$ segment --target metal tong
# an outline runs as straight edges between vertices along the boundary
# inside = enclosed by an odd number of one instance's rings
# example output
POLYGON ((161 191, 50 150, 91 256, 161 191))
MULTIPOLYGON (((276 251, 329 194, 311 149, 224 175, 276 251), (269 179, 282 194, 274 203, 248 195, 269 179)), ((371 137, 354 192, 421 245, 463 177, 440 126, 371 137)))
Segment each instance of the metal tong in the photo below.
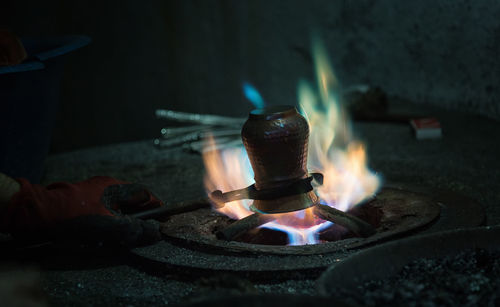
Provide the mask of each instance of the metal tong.
POLYGON ((308 192, 313 190, 312 182, 313 180, 320 185, 323 183, 323 175, 320 173, 312 173, 309 177, 295 181, 287 185, 282 187, 257 190, 253 184, 245 188, 224 193, 219 190, 212 192, 210 196, 211 200, 214 201, 216 206, 223 207, 225 203, 244 199, 263 200, 267 200, 279 198, 308 192))

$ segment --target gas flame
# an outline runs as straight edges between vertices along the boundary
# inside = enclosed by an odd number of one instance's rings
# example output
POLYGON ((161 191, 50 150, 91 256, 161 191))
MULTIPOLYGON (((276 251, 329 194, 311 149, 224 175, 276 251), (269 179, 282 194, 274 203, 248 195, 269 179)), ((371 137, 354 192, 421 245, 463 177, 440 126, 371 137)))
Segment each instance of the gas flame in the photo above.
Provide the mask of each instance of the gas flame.
POLYGON ((250 84, 251 83, 245 82, 244 81, 242 88, 243 88, 243 92, 246 98, 252 103, 255 108, 264 108, 265 104, 265 103, 262 97, 255 87, 250 84))
MULTIPOLYGON (((244 188, 252 184, 253 178, 253 171, 244 147, 237 147, 220 150, 208 150, 203 152, 203 159, 206 171, 205 179, 204 181, 206 189, 209 193, 215 190, 228 191, 244 188)), ((216 210, 236 220, 241 219, 253 213, 249 208, 251 204, 251 200, 241 200, 227 203, 224 207, 216 210)), ((213 138, 209 138, 204 148, 216 148, 216 144, 213 138)))
POLYGON ((310 127, 308 167, 310 171, 317 171, 324 174, 324 184, 317 188, 317 193, 325 203, 342 211, 346 211, 376 193, 380 185, 380 179, 367 168, 366 152, 363 144, 354 138, 346 113, 339 102, 339 84, 332 70, 325 50, 321 44, 317 43, 313 47, 317 81, 319 90, 319 96, 315 93, 311 85, 304 81, 299 82, 298 94, 300 106, 303 114, 308 120, 310 127))
MULTIPOLYGON (((310 126, 308 168, 310 172, 321 172, 324 176, 323 185, 316 188, 317 193, 323 203, 341 210, 346 211, 376 193, 380 185, 380 180, 377 175, 370 171, 367 166, 367 159, 364 145, 354 138, 348 118, 340 103, 339 91, 339 83, 332 70, 325 50, 318 40, 313 46, 313 52, 316 71, 317 91, 307 81, 300 81, 298 89, 298 98, 301 111, 308 121, 310 126)), ((247 187, 253 183, 253 172, 244 148, 230 148, 219 151, 215 150, 204 151, 203 157, 206 170, 205 185, 208 192, 219 190, 224 192, 247 187)), ((323 220, 313 215, 313 208, 299 211, 274 215, 276 219, 262 226, 260 226, 286 232, 289 239, 289 245, 298 245, 319 243, 319 232, 333 224, 323 220)), ((251 201, 245 200, 228 203, 222 208, 216 210, 234 219, 240 219, 254 213, 250 209, 251 201)), ((207 143, 207 148, 214 148, 215 141, 211 138, 207 143)))

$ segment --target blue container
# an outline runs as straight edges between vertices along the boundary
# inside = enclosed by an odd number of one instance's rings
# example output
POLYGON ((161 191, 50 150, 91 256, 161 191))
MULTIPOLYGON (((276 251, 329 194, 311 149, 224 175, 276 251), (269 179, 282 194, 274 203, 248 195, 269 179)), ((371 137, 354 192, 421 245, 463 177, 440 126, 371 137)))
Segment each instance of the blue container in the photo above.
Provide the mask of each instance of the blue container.
POLYGON ((36 184, 40 181, 43 171, 43 164, 48 152, 60 94, 60 87, 64 61, 64 54, 86 45, 90 42, 90 38, 83 36, 67 36, 63 37, 22 39, 28 55, 28 60, 18 65, 0 68, 0 171, 12 177, 24 177, 36 184))

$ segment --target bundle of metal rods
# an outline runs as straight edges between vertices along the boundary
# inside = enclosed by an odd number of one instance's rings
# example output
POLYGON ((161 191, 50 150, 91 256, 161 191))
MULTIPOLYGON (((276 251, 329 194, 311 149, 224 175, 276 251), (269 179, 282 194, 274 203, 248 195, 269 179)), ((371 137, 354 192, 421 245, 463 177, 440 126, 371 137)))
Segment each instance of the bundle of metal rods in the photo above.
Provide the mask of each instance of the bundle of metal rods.
POLYGON ((157 109, 156 114, 157 118, 176 122, 188 125, 187 126, 175 127, 165 127, 161 129, 161 137, 154 139, 154 145, 162 149, 180 146, 189 151, 196 152, 201 152, 213 150, 218 150, 231 147, 243 146, 241 139, 241 127, 245 121, 245 118, 229 117, 216 115, 189 113, 175 111, 162 109, 157 109), (211 146, 207 146, 206 141, 209 137, 218 140, 211 146))

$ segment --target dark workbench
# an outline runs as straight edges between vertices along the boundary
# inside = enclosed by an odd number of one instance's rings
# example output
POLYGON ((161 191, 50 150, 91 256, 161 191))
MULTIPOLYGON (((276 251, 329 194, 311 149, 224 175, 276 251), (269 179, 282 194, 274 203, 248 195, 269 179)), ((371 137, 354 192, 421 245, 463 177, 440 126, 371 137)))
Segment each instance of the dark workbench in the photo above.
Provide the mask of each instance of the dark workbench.
MULTIPOLYGON (((454 112, 414 106, 415 108, 438 117, 443 127, 443 138, 439 140, 417 141, 411 134, 409 125, 378 123, 354 123, 355 129, 361 139, 367 143, 370 166, 386 180, 455 191, 475 199, 485 207, 488 225, 500 224, 500 196, 499 191, 500 171, 500 123, 481 117, 454 112)), ((61 250, 54 259, 54 251, 47 252, 47 257, 41 262, 43 287, 56 305, 103 305, 148 306, 174 303, 206 294, 217 281, 197 280, 151 269, 126 250, 101 253, 91 253, 83 256, 67 255, 61 250), (89 259, 79 263, 72 263, 72 259, 89 259)), ((106 175, 147 185, 167 203, 195 198, 204 195, 203 182, 203 165, 199 155, 186 153, 179 148, 158 150, 148 141, 113 145, 54 155, 47 160, 47 170, 43 181, 45 184, 57 181, 77 181, 96 175, 106 175)), ((289 280, 284 282, 260 284, 235 277, 235 280, 219 287, 233 293, 288 293, 315 294, 314 280, 289 280)))

